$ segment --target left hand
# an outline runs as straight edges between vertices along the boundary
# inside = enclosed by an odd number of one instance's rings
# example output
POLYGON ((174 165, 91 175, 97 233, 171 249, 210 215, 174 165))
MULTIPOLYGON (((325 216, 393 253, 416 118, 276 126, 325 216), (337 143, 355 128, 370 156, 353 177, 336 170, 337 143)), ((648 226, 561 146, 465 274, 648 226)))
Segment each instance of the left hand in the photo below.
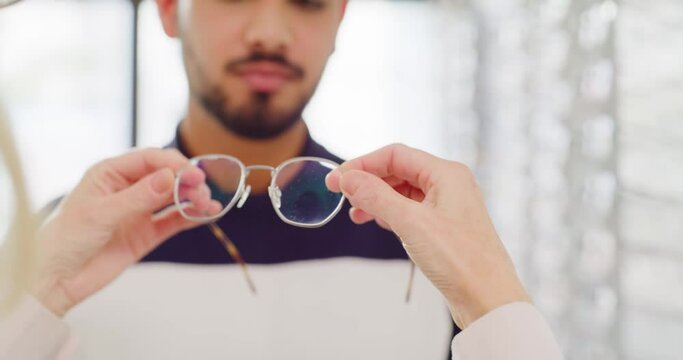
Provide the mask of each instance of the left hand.
MULTIPOLYGON (((154 216, 155 212, 173 204, 173 191, 176 171, 189 165, 189 160, 175 150, 148 149, 129 152, 125 155, 103 161, 90 169, 79 184, 62 202, 56 211, 38 231, 39 257, 37 276, 31 289, 35 297, 57 315, 61 316, 70 309, 111 282, 129 266, 137 262, 148 253, 174 234, 200 224, 186 220, 176 210, 159 219, 154 216)), ((208 189, 204 183, 205 175, 197 167, 183 172, 182 181, 184 193, 195 199, 194 204, 210 204, 208 189)))

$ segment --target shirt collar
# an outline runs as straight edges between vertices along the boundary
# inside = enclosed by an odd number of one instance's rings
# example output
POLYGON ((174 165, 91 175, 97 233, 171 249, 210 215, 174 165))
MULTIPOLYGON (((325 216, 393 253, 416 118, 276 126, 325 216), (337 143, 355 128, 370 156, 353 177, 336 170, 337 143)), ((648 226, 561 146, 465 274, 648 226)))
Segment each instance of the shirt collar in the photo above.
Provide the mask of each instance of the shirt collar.
MULTIPOLYGON (((339 163, 343 163, 343 160, 329 152, 329 151, 315 141, 310 134, 310 132, 307 127, 306 132, 306 137, 304 146, 298 156, 311 156, 320 157, 335 161, 339 163)), ((184 156, 191 157, 182 139, 180 131, 180 125, 178 125, 175 132, 175 136, 171 143, 166 146, 168 148, 177 148, 184 156)))

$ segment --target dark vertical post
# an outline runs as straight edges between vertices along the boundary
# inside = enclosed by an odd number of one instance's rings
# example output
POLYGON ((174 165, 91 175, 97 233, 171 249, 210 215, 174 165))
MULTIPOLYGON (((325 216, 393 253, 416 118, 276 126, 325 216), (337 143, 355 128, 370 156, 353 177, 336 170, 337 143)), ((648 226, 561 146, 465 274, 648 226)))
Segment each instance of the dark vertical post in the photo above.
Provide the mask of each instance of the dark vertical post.
POLYGON ((139 29, 139 13, 141 0, 130 0, 133 7, 132 51, 132 59, 131 100, 131 137, 130 142, 133 147, 137 146, 138 130, 138 51, 139 29))

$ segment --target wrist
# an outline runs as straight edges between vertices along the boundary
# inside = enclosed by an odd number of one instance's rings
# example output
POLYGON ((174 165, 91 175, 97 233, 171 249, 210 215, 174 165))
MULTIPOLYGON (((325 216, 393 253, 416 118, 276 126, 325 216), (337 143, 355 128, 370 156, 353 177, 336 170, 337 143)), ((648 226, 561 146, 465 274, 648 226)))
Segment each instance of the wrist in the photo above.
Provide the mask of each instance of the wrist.
POLYGON ((58 317, 63 317, 73 305, 69 297, 61 286, 59 286, 57 281, 51 281, 35 286, 31 292, 34 297, 44 306, 58 317))
POLYGON ((490 312, 498 308, 511 303, 520 302, 526 302, 531 303, 530 297, 519 280, 516 277, 507 282, 498 282, 495 284, 490 283, 485 287, 486 283, 482 282, 482 287, 474 291, 461 293, 462 296, 452 297, 448 299, 448 306, 454 321, 463 330, 476 321, 490 312))

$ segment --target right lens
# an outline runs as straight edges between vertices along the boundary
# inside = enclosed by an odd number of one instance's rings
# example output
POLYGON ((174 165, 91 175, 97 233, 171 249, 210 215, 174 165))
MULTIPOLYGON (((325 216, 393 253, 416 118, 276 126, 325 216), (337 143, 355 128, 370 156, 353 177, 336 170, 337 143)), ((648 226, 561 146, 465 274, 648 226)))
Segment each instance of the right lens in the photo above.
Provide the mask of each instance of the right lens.
POLYGON ((202 220, 208 220, 232 207, 237 200, 236 196, 241 186, 243 166, 236 159, 220 156, 213 156, 209 157, 192 159, 192 166, 178 174, 179 179, 176 184, 180 211, 187 217, 202 220))
POLYGON ((329 191, 325 183, 325 177, 338 166, 331 162, 320 160, 305 159, 293 161, 281 168, 274 182, 276 186, 275 201, 275 206, 282 216, 290 222, 299 225, 315 227, 323 224, 333 216, 339 209, 343 200, 342 194, 329 191))

